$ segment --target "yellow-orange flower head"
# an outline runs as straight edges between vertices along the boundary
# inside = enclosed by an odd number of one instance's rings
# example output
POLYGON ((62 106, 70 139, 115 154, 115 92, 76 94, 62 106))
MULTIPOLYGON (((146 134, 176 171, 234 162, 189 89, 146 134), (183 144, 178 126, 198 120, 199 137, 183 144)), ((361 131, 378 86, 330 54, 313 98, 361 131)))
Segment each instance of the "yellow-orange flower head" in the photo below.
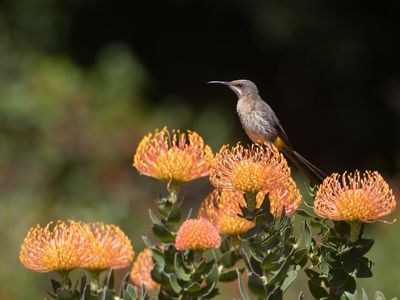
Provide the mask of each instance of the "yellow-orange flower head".
POLYGON ((152 252, 148 247, 139 253, 137 258, 133 264, 130 274, 130 277, 133 284, 138 287, 144 286, 146 290, 150 291, 158 289, 159 284, 154 281, 151 276, 151 272, 153 268, 152 252))
POLYGON ((257 144, 254 144, 247 148, 238 144, 230 150, 227 145, 223 146, 215 158, 214 164, 210 172, 210 180, 214 187, 220 190, 247 192, 256 193, 261 191, 268 192, 280 188, 281 184, 289 179, 290 175, 290 169, 284 157, 275 146, 271 145, 262 146, 257 144))
POLYGON ((118 226, 110 224, 106 224, 99 222, 88 224, 93 235, 92 245, 95 257, 82 267, 93 270, 118 269, 127 267, 132 261, 134 254, 130 240, 118 226))
POLYGON ((359 170, 352 174, 345 173, 342 175, 335 173, 325 179, 319 189, 316 195, 314 205, 314 209, 317 215, 329 219, 337 221, 354 221, 373 222, 384 216, 388 215, 395 210, 396 204, 395 198, 392 191, 379 173, 367 171, 361 176, 359 170))
MULTIPOLYGON (((282 213, 283 207, 285 207, 285 213, 288 215, 294 213, 301 204, 302 202, 302 197, 300 192, 294 180, 290 176, 287 181, 281 184, 280 188, 273 190, 271 190, 268 196, 270 203, 270 211, 274 216, 280 217, 282 213)), ((257 195, 257 198, 261 206, 264 195, 262 192, 257 195)))
POLYGON ((134 157, 134 167, 142 174, 170 182, 186 182, 208 175, 213 161, 213 154, 211 148, 205 144, 203 140, 197 133, 189 131, 185 134, 173 129, 172 134, 165 128, 160 131, 157 130, 154 134, 150 133, 142 139, 134 157))
POLYGON ((198 214, 198 218, 204 218, 210 221, 218 230, 221 234, 236 235, 245 232, 254 226, 254 223, 238 216, 241 213, 240 206, 246 206, 246 203, 242 193, 238 192, 219 191, 215 190, 205 198, 200 207, 198 214))
POLYGON ((53 221, 43 228, 39 225, 30 229, 22 244, 19 257, 20 261, 24 267, 39 272, 45 272, 56 271, 63 272, 78 268, 87 263, 93 259, 92 244, 92 234, 87 225, 79 222, 71 221, 65 223, 61 221, 57 221, 54 225, 53 221))
POLYGON ((217 230, 214 225, 204 218, 198 219, 190 219, 183 222, 177 233, 175 244, 177 250, 203 250, 215 248, 219 248, 221 244, 221 238, 217 230))

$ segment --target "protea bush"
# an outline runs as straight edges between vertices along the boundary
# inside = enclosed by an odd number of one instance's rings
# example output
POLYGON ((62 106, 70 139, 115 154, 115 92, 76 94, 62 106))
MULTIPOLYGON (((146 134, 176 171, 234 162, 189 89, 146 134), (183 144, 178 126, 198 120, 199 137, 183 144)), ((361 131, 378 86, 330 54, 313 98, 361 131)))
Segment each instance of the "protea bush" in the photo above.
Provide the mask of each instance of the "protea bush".
MULTIPOLYGON (((369 299, 362 287, 357 297, 357 278, 372 277, 372 261, 366 257, 375 240, 364 237, 364 229, 370 223, 378 221, 390 224, 395 220, 382 220, 396 209, 396 201, 389 186, 377 171, 335 173, 329 176, 318 186, 310 187, 312 201, 304 201, 284 157, 273 145, 223 146, 215 156, 210 148, 197 133, 190 131, 186 133, 176 130, 170 132, 165 128, 143 137, 134 156, 133 166, 142 174, 165 182, 166 194, 156 199, 157 212, 150 211, 154 237, 143 237, 147 247, 134 258, 134 251, 128 237, 117 225, 98 223, 52 221, 45 227, 37 225, 29 231, 21 246, 20 261, 24 267, 37 272, 57 272, 60 278, 52 281, 48 296, 53 299, 212 299, 220 293, 219 285, 222 281, 237 284, 243 299, 285 299, 285 292, 299 277, 307 277, 309 293, 316 299, 369 299), (208 175, 214 190, 202 201, 200 208, 190 207, 198 213, 182 216, 181 205, 188 205, 180 193, 181 186, 186 182, 208 175), (128 267, 132 268, 117 288, 114 283, 113 270, 128 267), (77 282, 72 282, 69 275, 74 269, 80 269, 80 275, 77 282)), ((382 292, 377 292, 374 299, 384 299, 382 292)), ((297 299, 305 299, 302 291, 297 299)))

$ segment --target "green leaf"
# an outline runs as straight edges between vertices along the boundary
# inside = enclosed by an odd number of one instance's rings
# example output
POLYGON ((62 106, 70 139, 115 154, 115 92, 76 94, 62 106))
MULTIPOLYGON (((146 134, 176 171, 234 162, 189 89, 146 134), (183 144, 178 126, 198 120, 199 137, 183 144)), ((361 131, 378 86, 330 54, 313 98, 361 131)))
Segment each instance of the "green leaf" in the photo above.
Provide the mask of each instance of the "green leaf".
POLYGON ((239 286, 240 293, 242 297, 243 300, 252 300, 250 296, 249 292, 244 283, 240 272, 239 269, 236 269, 237 275, 239 286))
POLYGON ((361 300, 369 300, 366 292, 362 287, 362 295, 363 299, 361 300))
POLYGON ((218 269, 218 267, 215 263, 214 265, 213 263, 212 268, 208 273, 203 274, 207 281, 209 283, 218 281, 219 274, 218 269))
POLYGON ((297 277, 297 271, 293 270, 291 271, 289 271, 281 286, 281 289, 284 291, 286 291, 289 287, 295 280, 297 277))
POLYGON ((301 234, 298 242, 296 243, 298 247, 304 247, 309 250, 311 245, 312 238, 311 229, 307 221, 304 221, 303 223, 302 221, 301 234))
POLYGON ((267 251, 274 247, 278 245, 280 241, 279 240, 275 235, 272 235, 264 240, 259 244, 261 245, 256 247, 262 251, 267 251))
POLYGON ((304 295, 302 291, 299 293, 298 299, 296 300, 304 300, 304 295))
POLYGON ((189 281, 191 277, 191 274, 186 272, 186 270, 184 266, 181 262, 179 253, 175 253, 174 265, 174 269, 178 279, 185 281, 189 281))
POLYGON ((167 218, 167 222, 170 223, 179 223, 181 216, 180 210, 182 202, 179 202, 175 203, 168 215, 167 218))
POLYGON ((236 257, 234 252, 228 252, 224 253, 220 260, 220 261, 225 268, 229 268, 234 266, 236 262, 236 257))
POLYGON ((305 217, 306 218, 314 219, 316 216, 313 214, 306 211, 302 209, 297 209, 296 212, 298 214, 301 216, 305 217))
POLYGON ((154 264, 153 268, 150 273, 151 276, 154 281, 158 283, 162 283, 162 279, 161 274, 163 267, 163 265, 154 264))
POLYGON ((54 292, 55 293, 57 293, 57 291, 60 287, 61 289, 61 285, 60 282, 57 281, 53 279, 51 279, 51 285, 54 292))
POLYGON ((130 284, 127 285, 129 286, 127 286, 123 296, 123 300, 133 300, 138 298, 138 296, 136 292, 136 290, 134 286, 130 284))
POLYGON ((283 294, 281 288, 278 286, 276 286, 272 292, 268 297, 267 300, 282 300, 283 298, 283 294))
POLYGON ((357 243, 357 250, 360 252, 360 256, 364 256, 372 247, 374 244, 374 240, 372 239, 360 239, 357 243))
POLYGON ((358 257, 354 257, 353 255, 349 254, 345 255, 343 255, 341 263, 344 270, 348 273, 352 273, 356 271, 359 267, 360 263, 358 257))
POLYGON ((373 276, 373 274, 370 268, 368 259, 365 258, 365 260, 360 260, 358 270, 357 268, 356 277, 359 278, 369 278, 373 276))
POLYGON ((168 274, 164 273, 164 275, 168 278, 170 285, 175 293, 178 294, 182 291, 182 288, 179 284, 175 275, 176 274, 168 274))
POLYGON ((385 297, 383 293, 379 291, 378 290, 375 294, 375 299, 373 300, 385 300, 385 297))
POLYGON ((246 232, 240 235, 240 238, 244 240, 247 240, 257 235, 262 231, 263 231, 263 226, 258 224, 255 225, 255 226, 251 228, 246 232))
POLYGON ((165 264, 170 271, 174 270, 176 253, 178 253, 174 245, 170 245, 165 249, 164 254, 165 264))
POLYGON ((281 266, 279 270, 271 277, 268 283, 269 285, 273 285, 279 282, 284 279, 290 267, 291 260, 289 255, 281 266))
POLYGON ((208 262, 207 262, 204 260, 202 260, 195 271, 194 274, 209 274, 212 270, 214 266, 215 262, 213 260, 208 262))
POLYGON ((152 228, 153 232, 160 241, 164 243, 172 243, 175 241, 175 237, 164 225, 160 224, 153 224, 152 228))
POLYGON ((356 295, 352 294, 348 292, 344 292, 344 295, 340 298, 343 300, 357 300, 357 299, 356 295))
POLYGON ((304 258, 308 258, 307 257, 308 252, 307 249, 299 249, 297 250, 296 250, 293 256, 293 259, 296 264, 299 264, 304 258))
POLYGON ((142 238, 142 239, 147 247, 150 248, 154 247, 153 246, 153 245, 149 239, 148 237, 143 235, 142 238))
POLYGON ((164 265, 165 263, 164 255, 162 251, 154 247, 151 248, 152 253, 152 257, 155 262, 156 263, 160 265, 164 265))
POLYGON ((57 299, 62 300, 75 300, 76 298, 75 294, 70 290, 66 289, 61 289, 58 291, 57 298, 57 299))
MULTIPOLYGON (((233 281, 237 279, 237 274, 236 270, 234 270, 230 271, 222 272, 219 276, 219 281, 222 282, 229 282, 233 281)), ((240 269, 240 272, 243 272, 244 270, 245 269, 240 269)))
POLYGON ((192 297, 200 297, 204 299, 210 299, 214 297, 218 294, 218 289, 214 289, 216 284, 216 282, 215 282, 208 284, 201 288, 199 291, 193 292, 191 294, 192 297))
POLYGON ((309 289, 311 293, 314 297, 315 299, 319 299, 324 298, 328 296, 328 294, 326 290, 320 286, 314 285, 312 281, 310 279, 308 282, 309 289))
POLYGON ((341 288, 345 285, 350 276, 342 269, 331 269, 328 275, 328 279, 329 285, 330 287, 341 288))
POLYGON ((190 293, 195 292, 197 292, 201 290, 201 287, 199 283, 198 282, 194 282, 192 283, 188 286, 185 288, 183 289, 186 291, 190 293))
POLYGON ((266 295, 266 290, 265 290, 263 281, 259 275, 253 272, 250 272, 248 275, 248 284, 250 291, 258 297, 263 298, 265 298, 267 294, 266 295))
POLYGON ((153 224, 161 224, 161 221, 160 220, 154 213, 151 209, 148 210, 149 216, 153 224))
POLYGON ((224 238, 223 238, 220 249, 222 253, 224 253, 230 251, 232 240, 231 242, 231 238, 232 237, 228 236, 224 238))

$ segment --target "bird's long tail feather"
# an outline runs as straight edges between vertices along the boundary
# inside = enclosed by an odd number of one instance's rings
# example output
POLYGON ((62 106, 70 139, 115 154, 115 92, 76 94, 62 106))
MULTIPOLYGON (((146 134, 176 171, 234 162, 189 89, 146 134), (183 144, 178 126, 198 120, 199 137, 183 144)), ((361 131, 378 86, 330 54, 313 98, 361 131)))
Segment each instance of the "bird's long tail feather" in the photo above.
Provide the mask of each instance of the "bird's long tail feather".
POLYGON ((312 184, 321 184, 322 182, 327 176, 326 174, 314 165, 307 160, 297 152, 291 149, 282 149, 283 152, 288 159, 302 172, 309 178, 312 184))

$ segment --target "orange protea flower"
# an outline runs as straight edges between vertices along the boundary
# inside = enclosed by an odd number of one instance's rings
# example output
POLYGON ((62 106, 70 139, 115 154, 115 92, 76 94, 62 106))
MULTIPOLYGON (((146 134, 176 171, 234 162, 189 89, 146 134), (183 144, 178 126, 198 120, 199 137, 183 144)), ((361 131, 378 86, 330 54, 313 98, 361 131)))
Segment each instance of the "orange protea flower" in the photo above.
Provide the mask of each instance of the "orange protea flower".
POLYGON ((172 136, 165 127, 161 132, 157 130, 154 134, 150 133, 142 139, 134 157, 134 167, 142 174, 162 180, 180 182, 186 182, 208 175, 213 161, 213 156, 211 148, 205 144, 203 140, 197 133, 189 131, 185 134, 177 130, 172 130, 172 136))
POLYGON ((379 173, 367 171, 361 176, 359 170, 354 173, 347 174, 346 172, 342 175, 335 173, 325 179, 319 189, 316 195, 314 205, 314 209, 317 215, 329 219, 337 221, 354 221, 373 222, 380 218, 389 214, 395 210, 396 204, 395 198, 392 191, 379 173))
POLYGON ((39 272, 59 271, 62 272, 78 268, 87 263, 93 258, 92 246, 91 241, 92 233, 87 225, 79 222, 71 221, 65 223, 58 220, 55 224, 51 221, 45 228, 39 225, 30 229, 22 244, 19 257, 20 261, 24 267, 39 272))
POLYGON ((93 270, 118 269, 127 267, 132 261, 134 254, 130 240, 118 226, 106 224, 99 222, 89 224, 89 227, 93 235, 92 242, 93 251, 97 254, 86 264, 82 267, 93 270))
POLYGON ((154 281, 151 276, 151 272, 153 268, 152 252, 148 247, 139 253, 137 258, 133 265, 130 273, 130 277, 133 284, 139 287, 143 285, 147 291, 155 290, 158 288, 159 284, 154 281))
POLYGON ((222 234, 234 235, 246 232, 246 231, 254 226, 254 223, 238 216, 241 213, 240 206, 246 206, 246 203, 242 193, 238 192, 218 191, 214 189, 204 200, 200 207, 198 214, 198 218, 204 218, 210 221, 218 230, 222 234))
POLYGON ((275 146, 266 144, 264 147, 255 143, 248 148, 244 148, 242 145, 238 144, 230 150, 227 145, 223 146, 215 157, 215 161, 210 172, 210 181, 219 190, 235 191, 256 193, 261 191, 268 192, 280 188, 282 183, 288 180, 290 176, 290 169, 285 159, 275 146))
POLYGON ((177 233, 175 245, 177 250, 185 250, 189 249, 194 250, 204 250, 214 248, 219 248, 221 244, 221 238, 217 230, 214 225, 204 218, 198 219, 190 219, 183 222, 177 233))
MULTIPOLYGON (((281 185, 278 189, 272 190, 269 194, 270 207, 270 211, 274 216, 280 217, 282 213, 283 207, 285 207, 285 213, 288 215, 294 213, 301 204, 302 202, 302 197, 300 192, 294 180, 290 176, 289 179, 281 185)), ((260 192, 257 196, 257 202, 260 206, 264 198, 264 193, 260 192)))

